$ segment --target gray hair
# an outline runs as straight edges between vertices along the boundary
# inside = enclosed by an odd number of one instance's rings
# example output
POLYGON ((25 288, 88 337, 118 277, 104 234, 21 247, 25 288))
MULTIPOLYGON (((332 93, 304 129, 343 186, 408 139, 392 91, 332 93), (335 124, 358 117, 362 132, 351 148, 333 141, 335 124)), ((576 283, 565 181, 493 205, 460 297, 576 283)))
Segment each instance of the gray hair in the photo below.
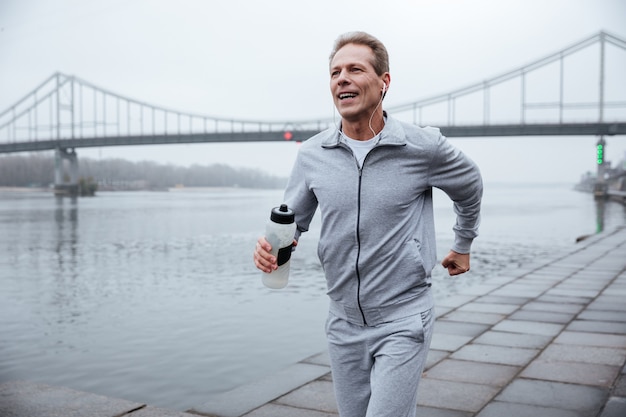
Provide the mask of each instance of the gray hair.
POLYGON ((349 44, 363 45, 368 47, 373 51, 374 57, 372 64, 377 75, 381 75, 386 72, 389 72, 389 60, 388 53, 383 43, 375 37, 365 32, 358 31, 354 32, 350 32, 340 35, 336 40, 332 51, 329 58, 329 62, 333 62, 332 61, 338 51, 343 47, 349 44))

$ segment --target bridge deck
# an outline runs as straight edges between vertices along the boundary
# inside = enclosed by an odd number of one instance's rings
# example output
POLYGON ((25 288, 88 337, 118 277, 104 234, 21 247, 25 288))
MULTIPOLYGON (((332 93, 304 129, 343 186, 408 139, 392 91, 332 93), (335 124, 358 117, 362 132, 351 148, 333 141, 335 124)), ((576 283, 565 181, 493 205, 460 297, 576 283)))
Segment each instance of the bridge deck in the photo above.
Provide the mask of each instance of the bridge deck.
MULTIPOLYGON (((133 136, 129 135, 118 135, 114 136, 54 139, 50 139, 5 143, 0 143, 0 153, 7 153, 41 151, 46 150, 89 147, 131 146, 138 145, 167 144, 251 142, 286 141, 283 131, 271 131, 267 132, 230 132, 146 135, 133 136)), ((443 126, 439 128, 446 137, 495 137, 518 136, 563 136, 626 135, 626 123, 584 123, 550 124, 506 125, 464 126, 443 126)), ((294 142, 303 141, 320 132, 316 130, 292 130, 290 140, 294 142)))

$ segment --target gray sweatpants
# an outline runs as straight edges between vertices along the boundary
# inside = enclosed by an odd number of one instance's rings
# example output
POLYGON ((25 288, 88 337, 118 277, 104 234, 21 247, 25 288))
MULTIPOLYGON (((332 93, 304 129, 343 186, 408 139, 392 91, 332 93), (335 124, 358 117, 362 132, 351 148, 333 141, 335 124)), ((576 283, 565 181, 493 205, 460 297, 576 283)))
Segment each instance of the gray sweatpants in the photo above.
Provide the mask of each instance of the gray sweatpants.
POLYGON ((332 375, 340 417, 412 417, 416 415, 418 385, 424 368, 432 336, 434 320, 434 313, 432 309, 422 313, 370 327, 353 324, 330 313, 326 326, 332 375))

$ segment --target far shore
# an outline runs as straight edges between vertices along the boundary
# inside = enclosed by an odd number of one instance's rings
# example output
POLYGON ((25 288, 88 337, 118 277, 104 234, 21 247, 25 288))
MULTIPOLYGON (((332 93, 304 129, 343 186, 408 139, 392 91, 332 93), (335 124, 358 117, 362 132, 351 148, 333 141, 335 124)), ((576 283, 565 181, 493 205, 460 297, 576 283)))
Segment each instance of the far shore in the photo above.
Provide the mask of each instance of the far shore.
POLYGON ((16 187, 0 186, 0 192, 52 192, 51 188, 47 187, 16 187))
MULTIPOLYGON (((222 187, 224 186, 186 187, 177 186, 175 187, 171 187, 159 189, 153 189, 145 188, 122 190, 123 189, 113 190, 109 190, 105 189, 96 191, 98 192, 115 192, 138 191, 154 191, 177 192, 197 192, 216 191, 239 190, 248 189, 241 187, 222 187)), ((51 192, 54 190, 50 187, 20 187, 0 186, 0 192, 51 192)))

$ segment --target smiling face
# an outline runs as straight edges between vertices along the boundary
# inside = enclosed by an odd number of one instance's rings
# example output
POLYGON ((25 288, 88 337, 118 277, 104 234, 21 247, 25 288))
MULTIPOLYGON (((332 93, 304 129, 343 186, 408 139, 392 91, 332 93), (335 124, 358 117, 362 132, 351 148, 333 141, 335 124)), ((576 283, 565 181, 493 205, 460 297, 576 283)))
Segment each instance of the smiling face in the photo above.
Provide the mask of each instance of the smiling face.
POLYGON ((355 123, 368 122, 375 111, 379 111, 382 119, 382 108, 378 105, 382 97, 384 84, 389 84, 389 73, 377 74, 373 66, 374 54, 369 46, 359 44, 349 43, 337 51, 330 63, 330 87, 335 106, 345 122, 355 123))

